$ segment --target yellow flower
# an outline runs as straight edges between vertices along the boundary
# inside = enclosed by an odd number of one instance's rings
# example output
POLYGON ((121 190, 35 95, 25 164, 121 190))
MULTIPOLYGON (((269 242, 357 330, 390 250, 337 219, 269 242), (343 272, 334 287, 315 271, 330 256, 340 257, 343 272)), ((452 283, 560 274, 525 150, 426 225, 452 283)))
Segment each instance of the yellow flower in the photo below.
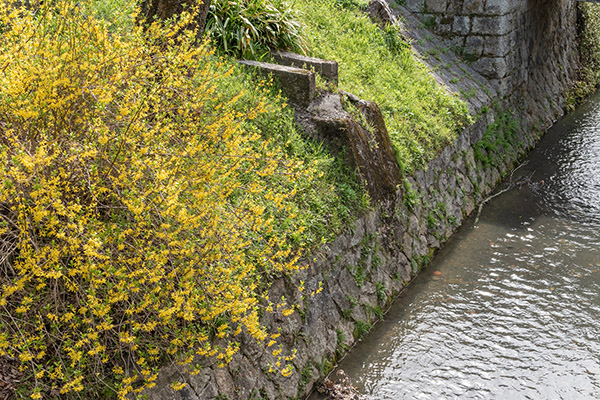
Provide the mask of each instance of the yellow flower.
POLYGON ((171 384, 171 388, 175 390, 176 391, 182 390, 187 384, 184 382, 175 382, 171 384))

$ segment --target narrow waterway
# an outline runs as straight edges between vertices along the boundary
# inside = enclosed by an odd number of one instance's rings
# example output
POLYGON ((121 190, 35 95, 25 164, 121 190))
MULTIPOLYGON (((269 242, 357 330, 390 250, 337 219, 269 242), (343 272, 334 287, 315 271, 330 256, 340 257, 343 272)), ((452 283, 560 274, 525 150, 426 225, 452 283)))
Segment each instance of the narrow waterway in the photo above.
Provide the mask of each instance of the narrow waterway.
POLYGON ((384 321, 376 326, 367 339, 356 347, 340 365, 366 399, 600 399, 600 93, 574 112, 557 123, 546 135, 524 165, 515 172, 512 181, 524 183, 495 198, 484 207, 478 225, 472 217, 437 256, 434 261, 396 302, 384 321))

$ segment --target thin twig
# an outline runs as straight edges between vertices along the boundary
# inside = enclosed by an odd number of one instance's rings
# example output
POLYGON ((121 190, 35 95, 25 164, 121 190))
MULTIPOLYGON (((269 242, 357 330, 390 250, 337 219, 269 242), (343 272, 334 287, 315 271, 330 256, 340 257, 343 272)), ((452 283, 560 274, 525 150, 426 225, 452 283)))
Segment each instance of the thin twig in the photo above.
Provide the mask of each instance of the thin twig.
POLYGON ((480 203, 474 225, 477 226, 482 210, 483 206, 488 202, 493 199, 510 190, 517 184, 512 181, 513 176, 516 171, 520 168, 528 163, 528 161, 525 161, 518 166, 512 170, 509 179, 509 183, 507 187, 500 191, 486 198, 480 203))

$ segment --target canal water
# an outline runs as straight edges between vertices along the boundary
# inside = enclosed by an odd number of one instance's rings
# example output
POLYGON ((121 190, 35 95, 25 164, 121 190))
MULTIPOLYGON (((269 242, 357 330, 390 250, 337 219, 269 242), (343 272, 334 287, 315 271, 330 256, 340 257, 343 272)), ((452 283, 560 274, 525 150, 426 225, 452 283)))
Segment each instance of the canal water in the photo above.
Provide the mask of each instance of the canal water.
MULTIPOLYGON (((486 204, 476 225, 473 216, 396 302, 381 324, 377 325, 366 340, 353 349, 340 365, 365 399, 600 399, 600 93, 575 112, 559 121, 545 136, 523 166, 514 173, 511 182, 522 182, 486 204)), ((500 189, 509 187, 506 181, 500 189)))

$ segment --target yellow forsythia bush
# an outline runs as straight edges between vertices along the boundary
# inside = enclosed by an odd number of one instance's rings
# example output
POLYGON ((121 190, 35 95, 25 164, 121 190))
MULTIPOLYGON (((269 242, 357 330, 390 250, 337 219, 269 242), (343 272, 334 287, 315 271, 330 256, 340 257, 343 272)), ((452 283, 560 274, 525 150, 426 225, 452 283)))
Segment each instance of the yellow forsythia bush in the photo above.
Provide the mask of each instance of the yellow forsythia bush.
MULTIPOLYGON (((129 395, 154 384, 159 366, 174 360, 190 366, 194 357, 213 357, 225 364, 239 348, 235 338, 243 329, 259 341, 272 340, 259 322, 263 275, 297 271, 297 257, 274 229, 274 215, 295 219, 286 199, 295 195, 295 178, 310 179, 311 170, 245 125, 265 112, 274 112, 262 101, 240 113, 239 95, 222 100, 215 84, 224 68, 206 44, 194 45, 194 33, 183 31, 193 16, 186 14, 167 25, 121 29, 93 16, 89 0, 60 0, 45 2, 37 9, 15 9, 11 1, 2 0, 0 7, 0 359, 17 362, 24 385, 17 394, 33 398, 91 398, 129 395)), ((302 224, 289 224, 291 230, 303 230, 302 224)))

